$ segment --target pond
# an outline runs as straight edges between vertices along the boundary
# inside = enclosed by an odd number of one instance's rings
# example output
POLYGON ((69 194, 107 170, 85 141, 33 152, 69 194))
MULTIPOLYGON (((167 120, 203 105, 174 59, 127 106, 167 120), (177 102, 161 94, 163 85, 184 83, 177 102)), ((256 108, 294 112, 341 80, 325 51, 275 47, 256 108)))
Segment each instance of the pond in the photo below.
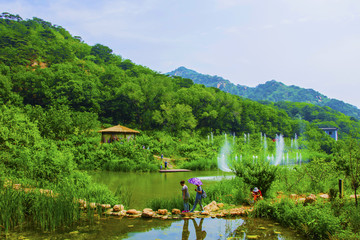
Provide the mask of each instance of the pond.
MULTIPOLYGON (((278 224, 269 220, 249 218, 211 218, 169 219, 165 220, 157 219, 127 218, 125 217, 107 216, 109 217, 95 217, 95 221, 91 224, 87 221, 83 220, 69 228, 58 230, 54 232, 44 232, 25 226, 17 231, 11 232, 6 239, 90 239, 160 239, 167 240, 180 239, 184 240, 193 239, 252 239, 252 237, 258 237, 255 239, 284 239, 295 240, 306 239, 295 231, 287 228, 282 227, 278 224)), ((102 183, 108 186, 111 190, 115 192, 119 186, 125 185, 130 189, 133 200, 129 207, 140 210, 146 207, 146 202, 152 198, 172 198, 177 196, 181 199, 181 188, 179 182, 194 177, 199 177, 204 184, 204 188, 222 179, 235 177, 232 173, 227 173, 215 171, 200 171, 169 173, 134 173, 106 172, 102 171, 100 172, 89 172, 95 182, 102 183)))
MULTIPOLYGON (((128 208, 142 209, 146 207, 146 203, 149 199, 158 198, 170 199, 176 196, 181 197, 181 190, 180 181, 183 180, 187 181, 189 179, 196 176, 202 180, 204 189, 208 186, 216 182, 216 180, 233 177, 235 174, 219 171, 202 171, 180 172, 158 173, 160 172, 148 173, 130 173, 116 172, 100 171, 98 172, 89 172, 95 182, 101 183, 107 185, 111 191, 115 192, 121 186, 125 186, 131 194, 131 202, 128 208)), ((190 187, 195 185, 185 183, 190 187)))
POLYGON ((151 220, 124 218, 109 217, 100 219, 91 225, 83 223, 70 229, 54 232, 42 233, 31 231, 24 231, 20 233, 11 233, 7 239, 37 239, 41 240, 50 239, 85 239, 89 240, 102 239, 157 239, 170 240, 207 239, 249 239, 255 236, 259 239, 273 239, 300 240, 305 238, 296 233, 296 231, 282 227, 271 221, 260 219, 253 219, 241 218, 234 219, 212 218, 172 220, 149 219, 151 220))

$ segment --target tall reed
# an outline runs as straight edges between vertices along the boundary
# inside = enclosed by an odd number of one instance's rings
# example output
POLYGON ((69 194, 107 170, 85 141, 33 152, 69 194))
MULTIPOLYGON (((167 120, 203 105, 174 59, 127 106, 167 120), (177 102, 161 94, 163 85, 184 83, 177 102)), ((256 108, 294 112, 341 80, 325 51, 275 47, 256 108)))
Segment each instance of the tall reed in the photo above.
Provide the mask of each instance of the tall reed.
POLYGON ((1 188, 0 191, 0 232, 3 231, 6 233, 11 229, 20 224, 24 222, 24 203, 25 197, 24 192, 19 191, 15 191, 11 189, 1 188))
POLYGON ((9 188, 2 188, 0 191, 0 232, 2 229, 6 233, 18 226, 22 226, 25 222, 28 226, 38 227, 42 230, 54 230, 58 227, 63 226, 69 226, 80 219, 80 209, 74 193, 70 190, 60 192, 56 194, 47 193, 36 190, 27 193, 22 190, 16 190, 9 188))

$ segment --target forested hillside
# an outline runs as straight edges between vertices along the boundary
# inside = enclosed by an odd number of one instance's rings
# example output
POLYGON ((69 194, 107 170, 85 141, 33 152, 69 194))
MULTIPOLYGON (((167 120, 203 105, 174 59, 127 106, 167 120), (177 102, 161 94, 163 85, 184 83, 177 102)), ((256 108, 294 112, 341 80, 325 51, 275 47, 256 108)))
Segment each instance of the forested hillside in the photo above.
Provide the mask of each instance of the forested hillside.
POLYGON ((193 70, 182 67, 168 73, 170 76, 179 76, 184 78, 188 78, 199 84, 204 84, 205 86, 218 88, 223 91, 258 101, 267 101, 278 102, 283 101, 300 102, 311 103, 320 106, 329 107, 346 115, 360 119, 360 110, 356 107, 352 105, 336 99, 332 99, 312 89, 304 89, 294 85, 288 86, 280 82, 272 80, 254 87, 249 87, 242 85, 236 85, 230 82, 230 81, 218 76, 213 76, 201 74, 193 70))
POLYGON ((329 152, 329 147, 325 148, 320 145, 327 142, 325 135, 317 126, 339 127, 340 137, 345 136, 352 131, 359 131, 360 126, 359 122, 331 109, 318 107, 311 104, 298 104, 265 102, 261 103, 224 92, 215 87, 194 84, 192 80, 174 76, 170 77, 156 72, 113 53, 109 47, 99 44, 90 46, 82 41, 81 37, 72 35, 60 26, 54 25, 39 18, 24 20, 19 16, 3 13, 0 20, 0 101, 1 105, 0 130, 1 165, 15 176, 54 181, 68 175, 76 169, 112 169, 129 171, 139 169, 153 170, 157 167, 152 155, 164 151, 191 159, 209 159, 216 151, 199 144, 201 138, 205 139, 211 133, 217 135, 225 133, 234 133, 237 137, 247 133, 264 133, 273 139, 278 134, 290 137, 303 135, 310 141, 313 137, 318 146, 312 150, 329 152), (143 134, 137 139, 138 145, 120 144, 115 148, 103 144, 99 146, 100 136, 96 131, 103 127, 119 124, 139 130, 143 134), (141 145, 150 145, 150 153, 142 151, 141 145))
POLYGON ((99 44, 92 46, 83 43, 80 37, 74 37, 63 28, 40 19, 25 20, 9 15, 4 15, 1 20, 0 53, 1 84, 2 88, 1 100, 3 104, 21 109, 32 121, 36 121, 43 136, 64 139, 76 129, 83 131, 95 128, 97 116, 102 124, 122 124, 143 130, 165 130, 173 134, 196 129, 207 133, 211 131, 220 132, 265 132, 273 136, 280 132, 286 135, 293 135, 297 130, 298 123, 290 118, 284 111, 280 111, 273 107, 267 106, 226 93, 214 88, 207 88, 182 78, 171 78, 153 71, 114 54, 110 48, 99 44), (69 115, 69 120, 59 130, 62 134, 53 134, 59 126, 56 121, 62 121, 64 114, 69 115), (63 114, 58 114, 60 110, 63 114))

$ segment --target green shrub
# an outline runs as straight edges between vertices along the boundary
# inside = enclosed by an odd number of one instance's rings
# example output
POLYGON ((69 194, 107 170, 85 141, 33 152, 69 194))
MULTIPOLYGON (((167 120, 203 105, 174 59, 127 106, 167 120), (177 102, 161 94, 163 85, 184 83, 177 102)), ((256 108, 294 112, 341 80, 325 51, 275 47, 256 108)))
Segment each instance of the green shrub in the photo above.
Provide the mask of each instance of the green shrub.
POLYGON ((205 159, 203 158, 201 159, 189 161, 182 161, 178 167, 181 168, 193 170, 210 170, 217 169, 217 162, 213 159, 205 159))
POLYGON ((266 217, 271 218, 279 222, 283 225, 295 228, 302 232, 311 239, 327 239, 331 235, 335 235, 341 231, 341 227, 340 220, 332 212, 329 204, 318 204, 305 206, 301 204, 296 204, 293 200, 285 199, 280 202, 260 201, 256 203, 253 213, 254 217, 266 217))
POLYGON ((251 188, 258 187, 261 191, 264 197, 267 193, 275 179, 278 168, 270 163, 270 162, 264 159, 260 159, 255 162, 249 158, 246 158, 234 163, 234 169, 236 176, 242 178, 245 183, 251 188))

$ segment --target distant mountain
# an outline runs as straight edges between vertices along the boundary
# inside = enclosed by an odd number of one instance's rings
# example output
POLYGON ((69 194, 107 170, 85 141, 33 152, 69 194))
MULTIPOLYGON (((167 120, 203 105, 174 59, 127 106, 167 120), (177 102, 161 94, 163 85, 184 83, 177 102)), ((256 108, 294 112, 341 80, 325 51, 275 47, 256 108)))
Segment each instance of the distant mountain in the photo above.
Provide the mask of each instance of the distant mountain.
POLYGON ((243 85, 236 85, 230 82, 230 81, 218 76, 213 76, 202 74, 190 69, 184 67, 180 67, 166 74, 173 76, 179 76, 183 78, 187 78, 192 80, 198 84, 202 84, 208 87, 214 87, 226 92, 247 98, 258 101, 268 101, 277 102, 281 101, 302 102, 311 103, 320 106, 326 106, 343 113, 346 115, 360 119, 360 111, 357 107, 339 100, 330 98, 312 89, 307 89, 292 85, 288 86, 280 82, 274 80, 268 81, 255 87, 250 87, 243 85))

